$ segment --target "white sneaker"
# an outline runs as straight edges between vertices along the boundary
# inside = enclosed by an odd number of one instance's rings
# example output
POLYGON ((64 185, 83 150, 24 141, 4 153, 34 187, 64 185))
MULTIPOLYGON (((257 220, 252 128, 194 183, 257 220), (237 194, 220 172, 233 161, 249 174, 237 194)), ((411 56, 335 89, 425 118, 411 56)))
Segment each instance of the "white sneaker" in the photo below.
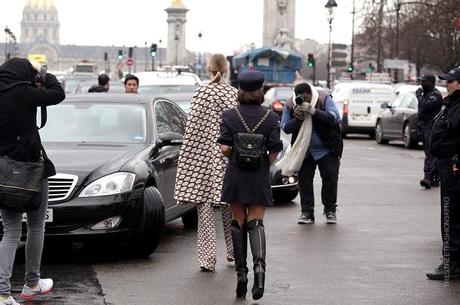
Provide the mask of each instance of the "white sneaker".
POLYGON ((53 280, 51 279, 40 279, 38 283, 35 287, 29 287, 25 285, 24 286, 21 294, 20 297, 25 300, 31 300, 35 298, 36 296, 41 295, 45 295, 52 291, 53 285, 53 280))
POLYGON ((20 305, 20 304, 16 302, 13 298, 14 297, 8 296, 10 297, 6 300, 4 300, 0 299, 0 305, 20 305))

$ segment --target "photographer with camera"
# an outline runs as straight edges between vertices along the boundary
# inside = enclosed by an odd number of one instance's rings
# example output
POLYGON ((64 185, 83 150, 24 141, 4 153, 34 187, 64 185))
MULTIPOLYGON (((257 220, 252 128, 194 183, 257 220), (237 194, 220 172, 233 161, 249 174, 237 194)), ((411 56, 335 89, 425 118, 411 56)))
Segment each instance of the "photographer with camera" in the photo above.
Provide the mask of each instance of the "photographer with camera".
MULTIPOLYGON (((293 163, 299 166, 293 170, 298 171, 301 203, 301 215, 298 220, 298 224, 309 224, 315 222, 314 209, 314 194, 313 183, 316 167, 318 166, 322 180, 322 187, 321 194, 326 223, 337 223, 336 213, 337 189, 340 160, 343 148, 343 142, 340 135, 339 112, 331 96, 318 91, 307 83, 300 83, 294 87, 295 98, 288 99, 283 110, 281 125, 283 131, 288 134, 292 134, 291 151, 285 158, 294 158, 293 163)), ((282 159, 279 163, 287 163, 282 159)), ((285 170, 281 164, 284 174, 285 170)))
MULTIPOLYGON (((38 107, 44 107, 57 104, 64 100, 65 94, 61 86, 55 76, 49 73, 38 63, 21 58, 13 58, 0 66, 0 156, 3 165, 0 169, 0 179, 14 184, 14 174, 22 175, 21 173, 9 171, 6 165, 20 163, 36 164, 39 169, 39 176, 37 180, 40 185, 36 196, 38 203, 27 214, 27 238, 25 251, 26 257, 25 283, 21 295, 22 299, 29 300, 40 294, 45 294, 52 290, 53 283, 52 279, 40 279, 40 268, 44 237, 44 230, 48 199, 48 183, 46 178, 55 174, 55 168, 47 157, 42 145, 38 131, 36 115, 38 107)), ((3 224, 3 236, 0 246, 0 305, 18 305, 11 295, 11 286, 10 282, 16 251, 22 234, 22 212, 18 212, 12 203, 19 203, 12 200, 6 200, 6 195, 10 195, 10 199, 15 197, 3 188, 2 199, 0 199, 0 214, 3 224)), ((42 108, 42 126, 46 119, 46 111, 42 108)))

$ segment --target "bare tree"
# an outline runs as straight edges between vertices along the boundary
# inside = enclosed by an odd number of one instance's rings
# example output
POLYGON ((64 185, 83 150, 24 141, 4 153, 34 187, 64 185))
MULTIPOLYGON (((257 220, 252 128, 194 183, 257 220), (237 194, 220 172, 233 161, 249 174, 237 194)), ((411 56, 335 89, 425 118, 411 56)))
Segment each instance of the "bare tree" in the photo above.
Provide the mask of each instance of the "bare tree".
POLYGON ((460 32, 456 27, 456 21, 460 14, 460 6, 457 0, 400 0, 401 6, 399 17, 399 46, 398 54, 395 54, 396 26, 396 8, 393 3, 386 3, 383 10, 384 17, 380 18, 382 10, 382 5, 375 0, 366 0, 365 7, 366 14, 359 33, 356 40, 358 47, 365 51, 366 56, 373 58, 380 64, 381 58, 398 57, 416 63, 418 68, 424 67, 444 71, 460 64, 460 32), (379 40, 384 42, 379 44, 379 40))

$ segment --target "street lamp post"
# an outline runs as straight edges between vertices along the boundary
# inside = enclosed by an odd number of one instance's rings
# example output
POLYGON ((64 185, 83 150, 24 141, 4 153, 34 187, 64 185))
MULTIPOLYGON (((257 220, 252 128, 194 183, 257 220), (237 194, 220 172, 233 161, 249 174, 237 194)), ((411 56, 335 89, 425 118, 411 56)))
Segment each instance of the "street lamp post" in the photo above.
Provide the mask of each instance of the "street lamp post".
POLYGON ((161 53, 160 54, 161 50, 162 39, 159 40, 158 49, 158 59, 159 63, 158 63, 160 68, 162 67, 162 63, 161 58, 162 54, 161 53))
POLYGON ((175 39, 175 64, 177 67, 178 63, 178 46, 179 40, 179 36, 176 32, 175 39))
POLYGON ((5 34, 5 55, 4 57, 6 62, 8 59, 8 43, 9 39, 8 41, 9 36, 11 33, 11 32, 7 25, 4 30, 5 34))
POLYGON ((200 47, 199 46, 198 61, 198 67, 199 67, 198 71, 198 75, 201 79, 202 71, 202 61, 203 61, 201 49, 201 41, 202 35, 203 37, 201 30, 198 34, 199 41, 200 47))
POLYGON ((335 16, 335 10, 337 6, 337 4, 335 0, 328 0, 327 5, 326 3, 325 7, 327 10, 327 18, 329 25, 329 41, 328 52, 327 73, 327 88, 331 88, 331 53, 332 45, 331 47, 332 42, 331 38, 332 34, 332 22, 335 16))
POLYGON ((396 14, 396 28, 395 47, 395 57, 398 58, 399 58, 399 24, 400 12, 402 4, 399 0, 396 0, 395 6, 396 14))
POLYGON ((356 11, 355 0, 353 0, 353 4, 352 19, 352 35, 351 52, 351 56, 350 61, 351 59, 352 72, 350 73, 350 77, 353 81, 354 63, 354 56, 355 38, 355 19, 356 11))

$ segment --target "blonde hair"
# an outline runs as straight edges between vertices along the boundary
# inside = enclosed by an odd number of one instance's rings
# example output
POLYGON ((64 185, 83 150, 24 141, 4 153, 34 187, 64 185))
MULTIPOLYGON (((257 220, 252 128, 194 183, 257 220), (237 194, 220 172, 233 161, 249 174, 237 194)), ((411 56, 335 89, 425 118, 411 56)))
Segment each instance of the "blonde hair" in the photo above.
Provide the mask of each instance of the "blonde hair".
POLYGON ((226 58, 223 54, 213 54, 209 60, 208 63, 208 70, 212 77, 210 83, 216 83, 220 82, 224 74, 228 73, 228 64, 226 58))

